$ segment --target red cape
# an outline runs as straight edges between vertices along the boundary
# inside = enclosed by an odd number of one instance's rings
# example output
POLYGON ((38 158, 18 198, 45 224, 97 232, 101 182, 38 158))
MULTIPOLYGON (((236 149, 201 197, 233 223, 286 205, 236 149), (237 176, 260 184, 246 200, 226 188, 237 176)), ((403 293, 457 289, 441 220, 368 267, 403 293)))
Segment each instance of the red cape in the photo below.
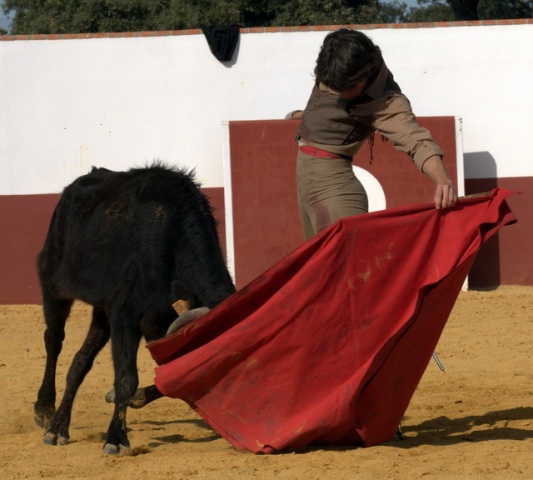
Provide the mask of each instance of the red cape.
POLYGON ((512 193, 498 188, 489 195, 463 199, 452 209, 439 211, 431 204, 414 205, 342 219, 297 249, 202 318, 175 334, 148 345, 151 355, 160 366, 156 370, 155 384, 164 395, 185 400, 221 435, 237 448, 266 453, 309 445, 376 445, 392 439, 430 359, 477 252, 483 243, 503 226, 517 221, 504 200, 512 193))

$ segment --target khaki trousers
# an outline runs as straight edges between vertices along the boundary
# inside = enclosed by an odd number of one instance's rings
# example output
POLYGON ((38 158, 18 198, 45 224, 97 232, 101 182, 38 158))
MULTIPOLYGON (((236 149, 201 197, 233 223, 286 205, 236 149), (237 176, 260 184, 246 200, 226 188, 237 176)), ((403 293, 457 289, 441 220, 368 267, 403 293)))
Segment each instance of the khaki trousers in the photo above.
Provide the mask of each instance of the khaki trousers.
POLYGON ((298 150, 297 164, 296 168, 298 197, 303 232, 306 240, 341 218, 349 216, 368 212, 368 199, 365 189, 353 172, 351 161, 343 159, 329 158, 324 159, 311 156, 298 150))

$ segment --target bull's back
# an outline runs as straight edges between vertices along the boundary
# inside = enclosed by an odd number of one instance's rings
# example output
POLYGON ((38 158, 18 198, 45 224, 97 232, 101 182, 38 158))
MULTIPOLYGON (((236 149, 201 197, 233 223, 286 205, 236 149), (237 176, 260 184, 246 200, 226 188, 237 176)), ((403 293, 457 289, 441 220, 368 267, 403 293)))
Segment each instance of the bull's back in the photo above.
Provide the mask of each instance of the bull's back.
POLYGON ((60 295, 83 299, 91 303, 105 303, 119 285, 127 281, 143 289, 146 294, 151 290, 162 289, 161 295, 167 290, 171 298, 170 288, 183 230, 191 227, 206 230, 199 235, 216 236, 216 226, 212 217, 209 205, 190 173, 156 165, 151 167, 123 172, 114 172, 104 169, 95 169, 90 173, 79 178, 65 189, 55 210, 43 251, 39 258, 39 269, 41 281, 56 289, 60 295))

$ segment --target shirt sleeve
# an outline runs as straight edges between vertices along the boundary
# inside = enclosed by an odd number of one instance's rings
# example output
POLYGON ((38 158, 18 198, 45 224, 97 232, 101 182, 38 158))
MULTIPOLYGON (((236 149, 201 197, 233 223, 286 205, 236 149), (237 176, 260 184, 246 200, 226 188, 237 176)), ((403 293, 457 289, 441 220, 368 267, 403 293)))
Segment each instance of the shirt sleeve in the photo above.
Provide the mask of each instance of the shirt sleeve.
POLYGON ((432 137, 430 132, 425 128, 421 127, 417 122, 409 101, 405 95, 401 94, 395 94, 385 99, 383 106, 373 113, 373 117, 372 126, 392 142, 395 148, 405 153, 411 157, 419 170, 421 171, 426 160, 435 155, 443 156, 442 150, 432 137))

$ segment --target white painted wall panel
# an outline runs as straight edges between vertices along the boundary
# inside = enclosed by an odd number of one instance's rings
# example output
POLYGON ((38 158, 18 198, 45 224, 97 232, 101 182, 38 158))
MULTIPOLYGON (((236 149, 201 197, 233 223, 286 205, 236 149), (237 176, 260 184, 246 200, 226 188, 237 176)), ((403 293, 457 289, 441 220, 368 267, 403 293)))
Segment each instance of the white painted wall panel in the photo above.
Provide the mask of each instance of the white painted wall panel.
MULTIPOLYGON (((223 121, 282 118, 287 111, 304 106, 313 81, 314 61, 326 32, 243 33, 232 62, 222 64, 210 53, 204 34, 59 40, 0 40, 0 195, 59 192, 64 186, 94 165, 123 169, 145 164, 155 158, 196 168, 199 180, 207 187, 223 187, 223 121)), ((533 121, 530 112, 533 102, 531 83, 533 75, 533 24, 517 25, 428 28, 371 29, 366 32, 381 46, 388 64, 419 116, 456 116, 462 118, 466 178, 533 176, 533 121)))

